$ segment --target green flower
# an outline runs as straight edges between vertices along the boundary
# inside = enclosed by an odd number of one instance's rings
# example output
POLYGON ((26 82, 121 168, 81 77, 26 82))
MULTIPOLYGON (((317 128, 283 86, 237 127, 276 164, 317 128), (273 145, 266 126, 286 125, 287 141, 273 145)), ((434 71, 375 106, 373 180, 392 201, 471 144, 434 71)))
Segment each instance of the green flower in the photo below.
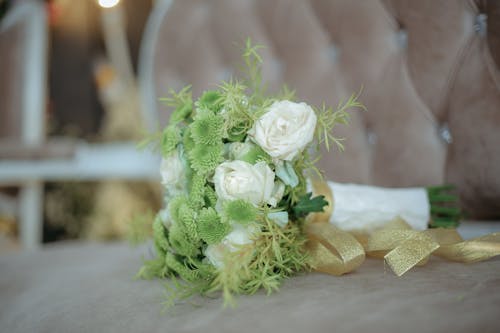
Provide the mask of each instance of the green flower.
MULTIPOLYGON (((189 257, 193 257, 197 256, 200 252, 199 247, 199 243, 195 243, 189 238, 184 229, 182 225, 174 223, 169 230, 169 242, 175 251, 177 253, 181 255, 189 257)), ((167 252, 167 254, 171 252, 167 252)))
POLYGON ((170 117, 170 123, 172 124, 176 124, 181 122, 187 118, 189 117, 193 110, 193 105, 192 101, 187 101, 186 103, 177 107, 173 112, 170 117))
POLYGON ((212 171, 223 161, 224 145, 222 143, 215 145, 196 145, 188 154, 191 164, 191 166, 195 171, 206 174, 212 171))
POLYGON ((177 223, 180 223, 179 210, 182 205, 188 205, 189 201, 187 197, 179 195, 174 197, 169 201, 168 206, 168 210, 173 221, 177 223))
POLYGON ((196 144, 191 135, 191 129, 190 127, 186 127, 183 133, 183 137, 182 138, 183 142, 184 150, 188 152, 192 150, 195 146, 196 144))
POLYGON ((169 242, 168 241, 168 231, 164 226, 159 215, 157 215, 153 223, 153 234, 154 244, 158 254, 164 254, 169 250, 170 246, 169 242))
POLYGON ((193 123, 190 125, 191 131, 191 136, 196 144, 209 145, 213 145, 222 142, 224 120, 221 116, 217 115, 210 111, 200 111, 196 116, 193 123))
POLYGON ((196 215, 194 210, 187 204, 184 204, 179 207, 178 213, 179 223, 182 227, 186 236, 191 242, 195 243, 200 240, 197 230, 196 222, 195 217, 196 215))
POLYGON ((247 224, 253 222, 257 219, 258 213, 258 209, 250 203, 244 200, 238 199, 239 200, 230 201, 226 202, 224 206, 224 213, 226 217, 231 221, 241 224, 247 224))
POLYGON ((163 157, 166 157, 172 153, 176 148, 181 139, 180 132, 178 128, 174 126, 169 126, 167 127, 166 127, 162 134, 161 141, 161 150, 163 157))
POLYGON ((209 207, 201 210, 198 217, 198 232, 201 238, 208 244, 214 244, 218 243, 229 233, 230 229, 229 225, 225 223, 221 222, 221 219, 217 213, 213 208, 209 207))
POLYGON ((192 207, 198 207, 202 206, 205 202, 205 188, 206 178, 204 174, 198 173, 194 173, 192 177, 189 197, 191 202, 192 207))
POLYGON ((202 95, 197 102, 197 106, 201 109, 209 110, 218 113, 222 107, 221 98, 221 94, 217 91, 206 91, 202 95))

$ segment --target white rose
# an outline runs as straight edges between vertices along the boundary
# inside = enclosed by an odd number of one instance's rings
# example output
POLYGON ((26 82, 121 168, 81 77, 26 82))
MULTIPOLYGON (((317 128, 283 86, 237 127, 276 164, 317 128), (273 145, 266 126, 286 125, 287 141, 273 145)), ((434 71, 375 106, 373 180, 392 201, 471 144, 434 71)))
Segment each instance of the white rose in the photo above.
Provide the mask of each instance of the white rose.
POLYGON ((308 145, 312 141, 316 125, 317 119, 316 114, 310 106, 304 103, 296 103, 285 100, 273 103, 265 114, 259 119, 255 123, 249 134, 259 146, 272 157, 277 159, 290 161, 308 145))
POLYGON ((162 158, 160 169, 162 183, 170 193, 177 193, 183 191, 185 188, 185 171, 183 163, 179 156, 178 152, 176 151, 170 155, 166 158, 162 158))
POLYGON ((255 205, 260 205, 264 203, 271 203, 273 194, 275 174, 265 162, 259 162, 254 165, 246 162, 237 160, 238 161, 225 162, 219 165, 216 169, 213 179, 217 195, 220 200, 230 200, 243 199, 255 205))
POLYGON ((218 244, 214 244, 207 246, 204 253, 207 258, 211 264, 218 268, 223 267, 224 263, 224 254, 227 252, 234 252, 238 250, 241 250, 243 246, 253 244, 254 240, 253 238, 259 229, 256 225, 251 224, 247 226, 243 226, 239 224, 235 224, 232 231, 218 244))

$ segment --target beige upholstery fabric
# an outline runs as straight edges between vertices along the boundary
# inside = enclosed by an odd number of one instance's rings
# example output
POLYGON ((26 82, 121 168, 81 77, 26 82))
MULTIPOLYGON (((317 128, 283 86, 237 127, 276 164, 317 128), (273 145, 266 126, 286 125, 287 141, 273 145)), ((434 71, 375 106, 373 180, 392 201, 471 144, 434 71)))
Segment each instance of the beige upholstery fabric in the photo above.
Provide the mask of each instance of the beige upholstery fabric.
POLYGON ((289 279, 278 293, 267 296, 262 293, 249 297, 239 297, 237 309, 222 309, 222 299, 197 298, 194 305, 186 302, 179 304, 166 313, 161 313, 163 290, 160 281, 133 281, 132 277, 139 266, 141 253, 147 253, 146 249, 132 249, 123 244, 72 244, 52 246, 36 254, 0 255, 0 331, 12 333, 39 332, 203 332, 207 333, 240 332, 271 332, 275 333, 310 332, 371 332, 454 332, 498 332, 500 307, 500 261, 496 260, 470 265, 444 262, 434 257, 427 266, 417 268, 400 278, 385 270, 381 261, 370 259, 354 273, 341 277, 314 273, 289 279))
MULTIPOLYGON (((500 6, 491 0, 479 9, 473 1, 394 0, 374 1, 331 0, 211 0, 175 1, 163 21, 155 55, 155 80, 157 97, 165 95, 168 89, 192 83, 195 95, 215 86, 218 81, 238 72, 232 69, 239 67, 239 45, 248 36, 268 47, 264 51, 264 75, 273 90, 285 82, 296 90, 300 99, 316 104, 326 103, 332 105, 363 87, 361 98, 369 111, 355 113, 349 128, 338 128, 337 134, 347 137, 346 150, 342 155, 336 151, 326 154, 321 164, 328 177, 338 180, 392 186, 432 185, 451 182, 457 185, 465 207, 472 216, 493 217, 500 215, 500 90, 498 66, 500 6), (448 126, 453 138, 452 144, 446 144, 439 134, 444 125, 448 126), (487 15, 487 26, 482 26, 485 16, 480 13, 487 15)), ((158 108, 164 122, 168 114, 159 103, 158 108)))

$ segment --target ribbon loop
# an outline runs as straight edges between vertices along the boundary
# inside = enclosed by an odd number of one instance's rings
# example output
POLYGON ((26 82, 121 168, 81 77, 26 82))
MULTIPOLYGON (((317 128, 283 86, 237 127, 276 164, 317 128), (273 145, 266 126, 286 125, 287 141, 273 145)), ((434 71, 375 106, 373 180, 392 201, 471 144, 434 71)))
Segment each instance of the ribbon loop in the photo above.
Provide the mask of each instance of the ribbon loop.
POLYGON ((327 223, 308 223, 305 227, 305 231, 310 240, 307 246, 313 260, 312 263, 313 268, 317 271, 328 273, 334 275, 341 275, 353 271, 363 263, 365 259, 365 253, 363 248, 359 242, 350 234, 335 227, 327 223))
POLYGON ((401 276, 416 265, 426 265, 431 253, 449 260, 467 263, 482 261, 500 255, 500 233, 495 233, 470 240, 464 241, 455 229, 431 229, 423 231, 413 230, 402 218, 397 218, 389 222, 381 229, 370 235, 359 233, 350 233, 337 228, 330 224, 329 220, 333 210, 333 195, 327 183, 323 182, 314 182, 313 187, 315 195, 323 195, 329 203, 326 212, 309 214, 304 229, 309 239, 307 247, 312 259, 311 265, 317 271, 335 275, 341 275, 353 271, 363 263, 366 255, 383 258, 391 268, 396 275, 401 276))

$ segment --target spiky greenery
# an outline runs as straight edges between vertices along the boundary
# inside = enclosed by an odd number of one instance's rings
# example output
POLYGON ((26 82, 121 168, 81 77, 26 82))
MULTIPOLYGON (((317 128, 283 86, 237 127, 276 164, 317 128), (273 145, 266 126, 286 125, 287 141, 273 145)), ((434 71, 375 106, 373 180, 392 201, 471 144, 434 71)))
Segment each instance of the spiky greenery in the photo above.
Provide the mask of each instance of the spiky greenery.
MULTIPOLYGON (((308 258, 304 250, 305 236, 301 229, 304 217, 308 212, 320 210, 324 202, 320 199, 306 195, 306 170, 315 170, 314 161, 306 150, 286 165, 286 175, 294 179, 285 186, 283 199, 274 209, 265 204, 256 207, 242 199, 220 203, 215 192, 212 178, 217 165, 226 160, 242 160, 252 164, 263 161, 276 173, 278 167, 282 166, 251 140, 247 134, 254 124, 276 100, 295 100, 294 92, 285 87, 277 96, 267 96, 265 86, 262 81, 260 47, 247 40, 243 53, 245 80, 231 79, 220 84, 217 90, 205 91, 198 100, 193 101, 191 87, 187 86, 178 92, 170 91, 170 96, 160 100, 173 109, 168 126, 144 142, 156 142, 163 156, 168 157, 176 150, 184 166, 187 189, 183 195, 167 195, 169 221, 164 221, 157 215, 152 224, 156 259, 144 261, 144 265, 137 275, 143 278, 168 277, 172 280, 167 288, 171 297, 186 297, 196 293, 206 294, 222 290, 226 303, 231 302, 232 294, 252 294, 262 287, 269 292, 277 289, 283 279, 295 273, 309 269, 308 258), (217 268, 205 261, 204 252, 207 247, 224 244, 224 239, 236 224, 245 225, 245 228, 256 227, 252 244, 236 247, 226 251, 223 268, 217 268), (268 217, 278 212, 286 212, 290 218, 289 223, 278 225, 268 217), (188 283, 180 282, 177 277, 188 283)), ((317 141, 329 147, 332 142, 342 147, 340 140, 331 135, 331 131, 337 123, 346 123, 348 119, 347 109, 353 107, 363 108, 357 100, 358 95, 353 95, 347 102, 339 104, 337 110, 324 108, 315 110, 318 114, 317 141)))
POLYGON ((338 138, 334 136, 333 131, 334 127, 339 124, 348 124, 350 116, 348 112, 351 109, 356 108, 366 110, 365 106, 358 100, 360 93, 356 94, 352 94, 347 101, 339 103, 336 109, 323 105, 321 109, 315 109, 317 116, 316 136, 318 145, 324 144, 327 150, 330 150, 331 145, 335 144, 340 150, 344 150, 343 142, 343 138, 338 138))
POLYGON ((261 288, 265 289, 268 294, 278 289, 284 279, 297 273, 309 270, 308 256, 304 248, 306 238, 297 224, 289 224, 283 229, 266 218, 261 224, 261 232, 259 236, 251 246, 243 246, 238 251, 226 253, 223 269, 219 271, 211 283, 210 288, 207 292, 222 290, 225 304, 233 304, 232 294, 253 294, 261 288))

